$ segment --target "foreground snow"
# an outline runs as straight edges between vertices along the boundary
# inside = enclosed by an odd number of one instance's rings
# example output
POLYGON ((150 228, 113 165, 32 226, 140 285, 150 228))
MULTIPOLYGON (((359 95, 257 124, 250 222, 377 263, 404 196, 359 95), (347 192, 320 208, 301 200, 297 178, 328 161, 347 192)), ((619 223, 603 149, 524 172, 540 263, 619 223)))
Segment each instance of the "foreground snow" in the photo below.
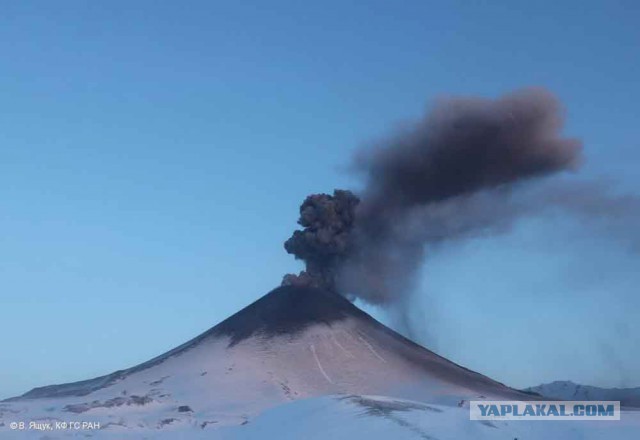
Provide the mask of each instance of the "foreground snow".
MULTIPOLYGON (((534 421, 488 422, 470 421, 468 405, 452 406, 427 404, 420 402, 380 396, 349 395, 345 396, 327 396, 297 401, 277 406, 240 425, 223 427, 215 429, 204 429, 186 420, 155 429, 136 427, 123 427, 71 433, 68 438, 117 439, 132 439, 239 440, 279 438, 283 440, 314 439, 323 440, 327 439, 346 440, 365 438, 369 440, 384 439, 411 440, 513 439, 542 440, 556 439, 571 440, 637 440, 640 432, 640 412, 630 411, 623 412, 620 421, 597 422, 591 421, 534 421)), ((57 439, 60 433, 27 431, 19 432, 4 432, 1 438, 14 439, 57 439)))
POLYGON ((547 440, 551 439, 582 440, 637 440, 640 435, 640 412, 623 412, 621 421, 598 422, 560 421, 531 421, 489 422, 469 421, 469 406, 456 407, 437 405, 429 405, 419 402, 374 396, 346 396, 317 398, 282 406, 267 412, 241 429, 222 431, 230 439, 276 438, 281 439, 355 439, 359 438, 374 439, 431 439, 448 440, 471 439, 477 440, 490 439, 508 439, 547 440))

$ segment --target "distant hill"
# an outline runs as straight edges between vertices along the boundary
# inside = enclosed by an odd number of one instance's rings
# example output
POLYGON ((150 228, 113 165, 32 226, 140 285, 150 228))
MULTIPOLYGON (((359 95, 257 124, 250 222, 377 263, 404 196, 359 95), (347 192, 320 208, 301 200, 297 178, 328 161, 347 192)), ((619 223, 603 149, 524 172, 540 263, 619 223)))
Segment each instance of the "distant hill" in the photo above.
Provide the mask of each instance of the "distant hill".
POLYGON ((640 408, 640 387, 634 388, 603 388, 577 384, 570 381, 557 381, 528 388, 522 391, 535 393, 545 397, 567 400, 606 401, 620 401, 622 406, 640 408))

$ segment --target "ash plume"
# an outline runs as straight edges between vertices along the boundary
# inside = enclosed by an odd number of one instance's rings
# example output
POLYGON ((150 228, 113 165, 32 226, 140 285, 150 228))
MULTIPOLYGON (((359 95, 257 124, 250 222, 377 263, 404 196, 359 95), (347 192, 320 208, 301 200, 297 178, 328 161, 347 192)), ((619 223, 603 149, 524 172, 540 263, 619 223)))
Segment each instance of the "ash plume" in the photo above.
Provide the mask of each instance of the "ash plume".
POLYGON ((299 275, 287 274, 283 280, 283 285, 307 285, 318 287, 337 292, 337 275, 347 259, 353 252, 353 239, 352 234, 355 221, 355 210, 360 200, 351 192, 343 190, 335 190, 333 195, 317 194, 308 196, 300 207, 300 216, 298 223, 305 229, 295 231, 292 236, 284 244, 286 251, 305 261, 306 265, 306 271, 302 271, 299 275))
POLYGON ((321 194, 309 196, 301 206, 299 223, 304 229, 295 232, 285 244, 285 250, 306 263, 306 270, 297 275, 286 275, 283 284, 309 284, 338 292, 352 299, 357 297, 373 304, 406 304, 418 271, 430 246, 479 234, 507 231, 517 218, 546 208, 564 205, 582 212, 596 211, 616 204, 605 191, 588 192, 575 189, 557 192, 553 189, 536 191, 542 178, 578 168, 582 161, 582 145, 580 141, 562 136, 563 113, 558 99, 545 89, 532 88, 518 91, 495 100, 480 98, 454 98, 439 100, 425 117, 403 131, 355 155, 351 171, 363 179, 365 185, 358 198, 349 191, 336 190, 333 195, 321 194))

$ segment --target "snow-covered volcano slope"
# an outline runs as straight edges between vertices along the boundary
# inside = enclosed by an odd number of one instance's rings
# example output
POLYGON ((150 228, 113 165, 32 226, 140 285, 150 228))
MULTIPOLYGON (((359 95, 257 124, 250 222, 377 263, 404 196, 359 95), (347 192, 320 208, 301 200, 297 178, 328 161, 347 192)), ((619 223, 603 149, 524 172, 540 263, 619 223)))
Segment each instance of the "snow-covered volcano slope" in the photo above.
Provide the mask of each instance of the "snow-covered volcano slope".
POLYGON ((15 421, 42 423, 45 428, 51 423, 54 430, 46 432, 48 438, 87 435, 100 438, 155 438, 163 433, 181 433, 179 438, 194 438, 204 431, 219 436, 236 426, 241 428, 266 410, 294 400, 333 395, 379 395, 412 400, 455 409, 469 399, 488 398, 531 400, 531 396, 509 388, 484 376, 461 367, 404 338, 381 324, 340 296, 320 290, 288 286, 280 287, 198 337, 163 355, 135 367, 83 382, 37 388, 23 395, 0 403, 0 438, 24 438, 25 433, 6 429, 15 421), (97 425, 88 425, 82 430, 55 430, 55 421, 100 423, 100 430, 91 430, 97 425))

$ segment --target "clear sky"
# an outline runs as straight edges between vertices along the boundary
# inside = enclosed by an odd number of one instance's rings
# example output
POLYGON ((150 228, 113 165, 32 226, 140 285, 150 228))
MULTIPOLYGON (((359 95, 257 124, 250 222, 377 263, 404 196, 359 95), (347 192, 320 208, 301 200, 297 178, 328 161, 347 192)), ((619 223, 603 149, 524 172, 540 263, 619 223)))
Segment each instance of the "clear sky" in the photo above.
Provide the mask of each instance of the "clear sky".
MULTIPOLYGON (((545 85, 562 99, 568 110, 567 134, 584 139, 588 160, 582 175, 613 177, 622 190, 640 193, 638 119, 640 96, 640 3, 633 1, 481 1, 165 2, 117 1, 3 2, 0 23, 0 398, 22 393, 35 386, 85 379, 137 364, 192 338, 278 285, 283 273, 301 268, 281 247, 295 226, 299 204, 306 194, 359 185, 343 172, 352 150, 387 133, 403 121, 421 116, 431 99, 442 95, 471 94, 492 97, 525 85, 545 85)), ((510 235, 482 239, 430 253, 423 272, 424 334, 422 341, 450 359, 516 387, 563 379, 608 386, 640 386, 640 259, 566 218, 521 221, 510 235)))

